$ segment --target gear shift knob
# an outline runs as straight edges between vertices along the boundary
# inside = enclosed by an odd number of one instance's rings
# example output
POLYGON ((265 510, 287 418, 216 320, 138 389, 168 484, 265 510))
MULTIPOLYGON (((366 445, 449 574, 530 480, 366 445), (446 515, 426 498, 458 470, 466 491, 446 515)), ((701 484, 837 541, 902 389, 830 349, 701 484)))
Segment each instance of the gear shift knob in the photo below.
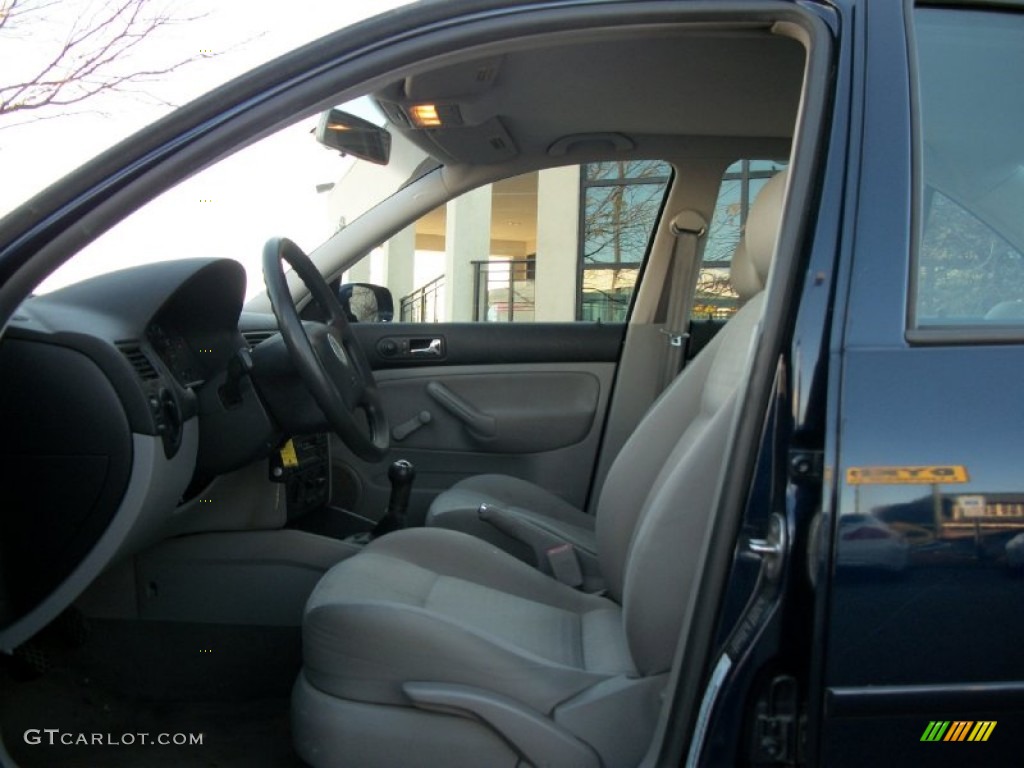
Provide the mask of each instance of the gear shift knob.
POLYGON ((391 484, 391 490, 387 509, 385 514, 373 529, 373 536, 376 537, 388 532, 406 527, 406 516, 415 473, 413 465, 408 460, 397 460, 391 464, 388 470, 388 478, 391 484))
POLYGON ((392 515, 400 519, 402 524, 400 527, 404 527, 413 481, 415 477, 415 470, 411 462, 403 459, 394 461, 388 469, 388 478, 391 484, 391 492, 388 505, 387 515, 392 515))

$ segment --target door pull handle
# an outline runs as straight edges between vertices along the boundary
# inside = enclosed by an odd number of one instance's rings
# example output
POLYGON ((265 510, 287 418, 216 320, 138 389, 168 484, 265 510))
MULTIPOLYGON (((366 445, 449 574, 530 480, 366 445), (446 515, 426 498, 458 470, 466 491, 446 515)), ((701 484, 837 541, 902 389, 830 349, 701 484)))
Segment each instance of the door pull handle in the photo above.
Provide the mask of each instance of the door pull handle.
POLYGON ((467 428, 479 438, 490 439, 497 436, 497 420, 492 416, 481 411, 472 404, 439 382, 431 381, 426 386, 427 393, 441 406, 452 415, 464 423, 467 428))

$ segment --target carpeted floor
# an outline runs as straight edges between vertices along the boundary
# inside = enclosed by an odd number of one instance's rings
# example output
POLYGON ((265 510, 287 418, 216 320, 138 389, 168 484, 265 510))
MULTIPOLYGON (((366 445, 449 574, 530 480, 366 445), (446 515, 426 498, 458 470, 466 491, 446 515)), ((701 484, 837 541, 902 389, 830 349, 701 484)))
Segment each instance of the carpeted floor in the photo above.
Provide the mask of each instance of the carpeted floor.
POLYGON ((26 681, 24 665, 6 663, 0 671, 0 728, 6 748, 21 768, 98 768, 196 766, 207 768, 234 766, 303 766, 291 747, 289 727, 289 691, 301 664, 301 643, 298 628, 248 627, 152 622, 92 621, 85 633, 49 632, 31 646, 35 666, 50 667, 42 674, 26 681), (189 740, 199 736, 201 744, 157 744, 157 740, 189 740), (103 745, 93 744, 94 734, 102 734, 103 745), (52 736, 45 729, 59 729, 52 736))

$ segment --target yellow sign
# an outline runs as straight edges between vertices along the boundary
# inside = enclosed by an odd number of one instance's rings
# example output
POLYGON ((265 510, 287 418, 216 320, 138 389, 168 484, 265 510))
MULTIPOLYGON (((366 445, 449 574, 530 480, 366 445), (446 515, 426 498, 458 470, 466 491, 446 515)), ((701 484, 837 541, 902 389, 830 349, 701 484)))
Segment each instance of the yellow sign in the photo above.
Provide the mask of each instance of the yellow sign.
POLYGON ((283 466, 291 468, 297 467, 299 463, 293 441, 290 438, 282 447, 280 450, 280 455, 283 466))
POLYGON ((946 466, 900 466, 878 467, 852 467, 847 469, 846 482, 851 485, 884 484, 960 484, 968 482, 969 478, 966 467, 962 465, 950 465, 946 466))

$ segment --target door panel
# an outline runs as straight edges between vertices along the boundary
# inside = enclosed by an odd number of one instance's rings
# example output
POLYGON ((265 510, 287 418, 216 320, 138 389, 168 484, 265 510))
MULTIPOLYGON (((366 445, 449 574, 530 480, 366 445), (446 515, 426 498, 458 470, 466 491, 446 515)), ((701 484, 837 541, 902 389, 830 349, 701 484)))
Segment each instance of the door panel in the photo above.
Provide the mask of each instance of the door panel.
POLYGON ((442 367, 411 371, 384 371, 377 377, 384 408, 392 419, 392 439, 397 448, 506 454, 544 452, 580 443, 591 432, 602 388, 599 376, 587 370, 549 368, 550 363, 533 366, 470 366, 451 369, 442 367))
MULTIPOLYGON (((433 497, 459 480, 476 474, 503 473, 529 480, 583 508, 591 481, 625 326, 583 323, 511 325, 509 324, 376 324, 355 327, 375 369, 380 395, 392 429, 392 459, 408 459, 417 468, 410 508, 410 521, 421 521, 433 497), (385 343, 393 340, 400 349, 408 349, 408 341, 441 339, 440 354, 423 357, 393 352, 385 343)), ((389 491, 386 462, 368 465, 335 440, 332 446, 332 504, 373 520, 379 518, 386 507, 389 491)))

